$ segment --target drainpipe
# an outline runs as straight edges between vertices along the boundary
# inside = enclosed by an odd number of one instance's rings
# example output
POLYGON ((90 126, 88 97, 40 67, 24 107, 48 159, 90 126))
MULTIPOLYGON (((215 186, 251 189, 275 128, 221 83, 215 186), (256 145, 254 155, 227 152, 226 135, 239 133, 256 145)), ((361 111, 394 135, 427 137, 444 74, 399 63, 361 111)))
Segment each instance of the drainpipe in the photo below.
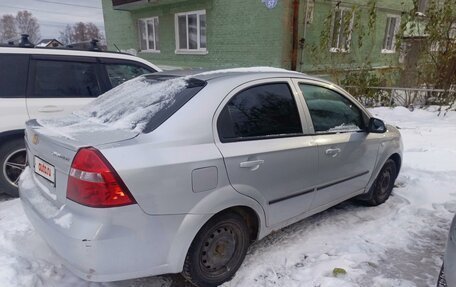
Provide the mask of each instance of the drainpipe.
POLYGON ((307 31, 308 19, 309 0, 306 0, 306 6, 304 18, 304 25, 303 38, 301 38, 300 43, 301 52, 300 65, 300 71, 302 71, 302 67, 304 63, 304 51, 306 43, 306 35, 307 31))
POLYGON ((291 62, 291 70, 297 71, 297 67, 298 46, 298 40, 299 10, 299 0, 293 0, 293 4, 292 5, 293 9, 292 30, 292 41, 291 62))

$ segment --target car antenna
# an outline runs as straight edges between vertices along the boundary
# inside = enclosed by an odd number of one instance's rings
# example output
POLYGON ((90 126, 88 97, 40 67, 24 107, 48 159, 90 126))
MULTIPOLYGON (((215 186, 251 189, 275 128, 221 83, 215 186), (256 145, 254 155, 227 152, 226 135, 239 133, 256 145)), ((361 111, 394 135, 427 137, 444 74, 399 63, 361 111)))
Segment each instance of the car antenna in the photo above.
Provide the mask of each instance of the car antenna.
POLYGON ((115 44, 113 44, 115 48, 116 48, 118 52, 122 52, 121 51, 118 46, 114 43, 115 44))

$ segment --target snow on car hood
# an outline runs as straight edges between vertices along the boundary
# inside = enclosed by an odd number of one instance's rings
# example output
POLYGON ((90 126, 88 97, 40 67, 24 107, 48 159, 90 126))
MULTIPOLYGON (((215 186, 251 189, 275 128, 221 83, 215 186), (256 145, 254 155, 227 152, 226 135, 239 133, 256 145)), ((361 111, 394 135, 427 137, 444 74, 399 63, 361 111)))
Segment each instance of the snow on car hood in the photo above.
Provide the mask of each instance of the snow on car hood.
POLYGON ((173 104, 176 95, 186 87, 187 83, 185 78, 176 78, 163 81, 151 80, 141 76, 126 82, 111 90, 105 93, 86 106, 74 112, 70 115, 48 119, 41 119, 37 121, 43 130, 41 132, 56 136, 60 136, 69 139, 74 139, 84 133, 92 133, 119 130, 124 130, 138 134, 142 132, 149 121, 158 111, 173 104))

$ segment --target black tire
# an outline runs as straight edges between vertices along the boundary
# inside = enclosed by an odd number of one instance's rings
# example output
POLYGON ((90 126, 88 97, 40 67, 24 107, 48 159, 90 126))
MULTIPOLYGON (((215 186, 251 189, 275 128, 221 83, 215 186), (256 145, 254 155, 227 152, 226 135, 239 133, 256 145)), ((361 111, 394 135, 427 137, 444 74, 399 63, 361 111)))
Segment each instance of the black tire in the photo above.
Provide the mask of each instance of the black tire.
POLYGON ((17 138, 8 140, 0 145, 0 191, 14 197, 18 197, 19 193, 18 194, 17 182, 21 173, 26 166, 26 153, 24 139, 22 138, 17 138))
POLYGON ((393 188, 395 180, 397 176, 397 168, 395 163, 392 159, 388 159, 380 171, 378 175, 369 192, 370 196, 367 198, 361 200, 366 204, 372 206, 376 206, 381 204, 385 202, 390 196, 393 188))
POLYGON ((182 274, 186 279, 194 285, 200 287, 207 287, 218 286, 232 278, 241 265, 245 257, 250 242, 248 226, 242 217, 236 213, 229 212, 217 215, 204 225, 193 241, 186 256, 182 274))
POLYGON ((445 277, 444 266, 442 263, 442 265, 437 282, 437 287, 447 287, 447 283, 445 277))

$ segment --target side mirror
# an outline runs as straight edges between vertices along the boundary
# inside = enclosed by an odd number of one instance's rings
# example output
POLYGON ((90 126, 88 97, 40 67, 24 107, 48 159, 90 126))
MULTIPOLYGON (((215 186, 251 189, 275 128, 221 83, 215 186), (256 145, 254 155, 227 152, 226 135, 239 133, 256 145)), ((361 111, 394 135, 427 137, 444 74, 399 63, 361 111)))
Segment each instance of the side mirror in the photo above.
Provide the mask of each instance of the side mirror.
POLYGON ((385 123, 381 120, 376 118, 370 118, 369 121, 368 128, 368 132, 371 133, 385 133, 387 130, 385 123))

